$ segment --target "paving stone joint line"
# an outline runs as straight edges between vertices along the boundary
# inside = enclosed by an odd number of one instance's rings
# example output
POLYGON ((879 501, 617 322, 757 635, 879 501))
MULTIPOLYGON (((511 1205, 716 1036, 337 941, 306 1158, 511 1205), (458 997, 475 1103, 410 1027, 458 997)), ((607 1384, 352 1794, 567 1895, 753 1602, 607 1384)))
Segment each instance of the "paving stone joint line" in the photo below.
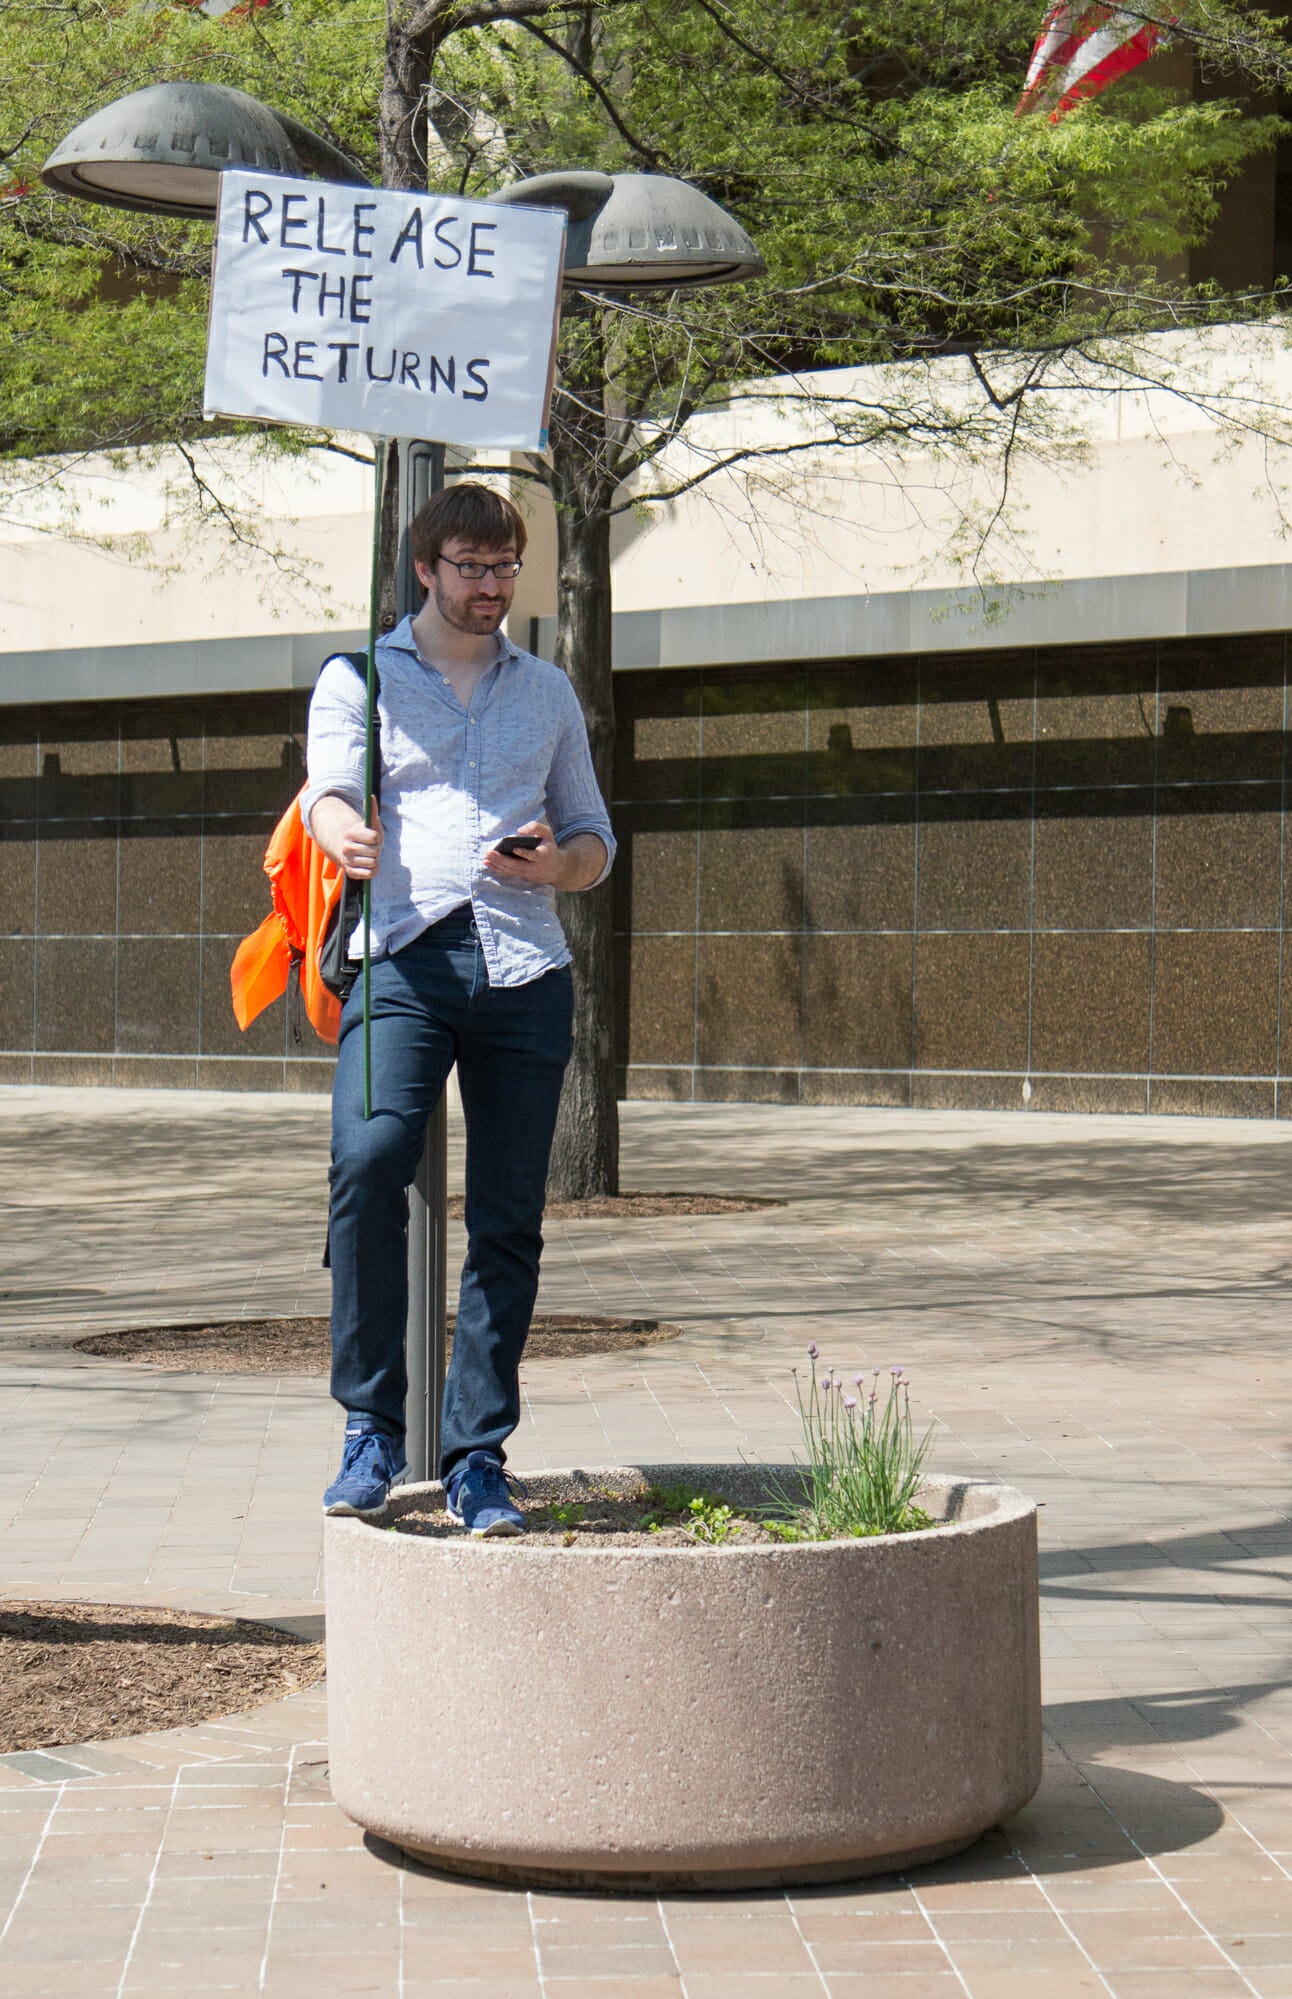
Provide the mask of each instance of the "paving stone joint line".
MULTIPOLYGON (((715 1898, 533 1895, 441 1877, 366 1844, 324 1790, 325 1694, 318 1689, 197 1729, 0 1755, 0 1995, 232 1995, 472 1999, 743 1999, 1011 1999, 1101 1993, 1116 1999, 1292 1999, 1292 1722, 1287 1585, 1292 1572, 1287 1276, 1292 1260, 1286 1193, 1292 1124, 631 1103, 622 1111, 625 1185, 770 1194, 787 1205, 763 1215, 548 1225, 541 1308, 661 1314, 683 1324, 679 1341, 627 1355, 527 1364, 515 1466, 787 1458, 798 1440, 792 1371, 813 1337, 838 1365, 900 1361, 912 1369, 919 1415, 936 1421, 934 1468, 1006 1476, 1040 1502, 1047 1749, 1043 1790, 1012 1823, 949 1863, 833 1889, 715 1898)), ((318 1619, 322 1598, 318 1497, 331 1471, 339 1425, 321 1380, 177 1376, 76 1354, 75 1338, 104 1327, 324 1312, 327 1280, 318 1265, 328 1114, 322 1100, 0 1089, 7 1259, 0 1282, 0 1597, 145 1603, 283 1619, 318 1619)))

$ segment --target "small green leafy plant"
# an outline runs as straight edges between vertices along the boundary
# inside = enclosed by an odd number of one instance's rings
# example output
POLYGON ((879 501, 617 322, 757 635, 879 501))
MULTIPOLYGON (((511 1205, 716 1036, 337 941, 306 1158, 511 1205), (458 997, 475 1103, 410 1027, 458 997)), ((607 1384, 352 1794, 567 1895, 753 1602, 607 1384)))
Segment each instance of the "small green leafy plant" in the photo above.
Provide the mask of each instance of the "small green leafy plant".
POLYGON ((680 1524, 679 1516, 686 1514, 695 1495, 693 1489, 682 1486, 652 1486, 645 1496, 644 1503, 647 1509, 638 1522, 639 1529, 657 1533, 666 1527, 680 1524))
POLYGON ((785 1543, 796 1543, 814 1538, 809 1528, 797 1521, 770 1516, 761 1519, 760 1524, 772 1539, 785 1543))
POLYGON ((916 1439, 910 1409, 909 1380, 902 1366, 889 1368, 886 1392, 880 1393, 880 1368, 853 1377, 851 1388, 828 1367, 818 1376, 818 1347, 809 1344, 811 1379, 806 1396, 794 1370, 804 1447, 806 1498, 800 1501, 781 1490, 781 1538, 859 1537, 919 1530, 936 1524, 913 1500, 934 1433, 932 1425, 922 1438, 916 1439), (786 1526, 799 1530, 796 1536, 783 1532, 786 1526))
POLYGON ((729 1539, 736 1529, 736 1517, 731 1506, 697 1495, 690 1500, 687 1509, 690 1519, 685 1524, 693 1539, 709 1545, 720 1545, 729 1539))
POLYGON ((684 1486, 653 1487, 645 1497, 649 1509, 638 1522, 639 1527, 651 1533, 658 1533, 669 1527, 681 1527, 695 1540, 706 1545, 721 1545, 739 1531, 740 1520, 734 1508, 684 1486))

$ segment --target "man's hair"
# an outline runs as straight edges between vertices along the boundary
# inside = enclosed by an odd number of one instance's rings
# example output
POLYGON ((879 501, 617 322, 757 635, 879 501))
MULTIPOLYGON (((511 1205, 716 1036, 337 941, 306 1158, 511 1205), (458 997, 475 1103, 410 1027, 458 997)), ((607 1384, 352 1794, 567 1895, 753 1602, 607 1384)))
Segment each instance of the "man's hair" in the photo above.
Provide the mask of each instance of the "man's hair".
POLYGON ((428 567, 432 566, 446 541, 458 537, 483 550, 494 551, 514 542, 518 558, 523 554, 527 539, 526 526, 516 506, 506 497, 476 482, 454 483, 429 498, 418 511, 411 526, 411 543, 414 560, 428 567))

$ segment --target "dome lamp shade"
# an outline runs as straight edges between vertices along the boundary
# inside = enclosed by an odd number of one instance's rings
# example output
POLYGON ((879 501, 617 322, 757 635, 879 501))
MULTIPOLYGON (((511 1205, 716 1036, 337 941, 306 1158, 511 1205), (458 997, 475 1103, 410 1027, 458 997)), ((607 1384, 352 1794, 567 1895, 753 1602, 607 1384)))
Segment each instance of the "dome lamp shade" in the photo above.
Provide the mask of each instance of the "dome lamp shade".
POLYGON ((367 181, 338 149, 294 120, 229 86, 172 82, 147 87, 104 106, 74 128, 49 157, 42 170, 42 179, 56 191, 114 207, 191 219, 212 219, 217 211, 220 172, 233 168, 365 185, 367 181))
POLYGON ((604 174, 589 172, 557 172, 521 180, 490 198, 496 203, 564 208, 569 219, 564 277, 565 284, 619 290, 686 288, 749 279, 762 275, 766 267, 748 233, 725 209, 698 189, 674 177, 654 174, 604 174))

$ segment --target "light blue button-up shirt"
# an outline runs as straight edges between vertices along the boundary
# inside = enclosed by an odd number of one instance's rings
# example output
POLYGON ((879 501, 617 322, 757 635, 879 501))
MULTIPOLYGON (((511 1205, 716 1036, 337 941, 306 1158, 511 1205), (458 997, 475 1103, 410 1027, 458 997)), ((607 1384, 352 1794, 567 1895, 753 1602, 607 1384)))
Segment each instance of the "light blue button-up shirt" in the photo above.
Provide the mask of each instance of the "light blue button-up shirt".
MULTIPOLYGON (((505 883, 483 868, 483 857, 499 838, 536 819, 551 825, 558 844, 581 832, 595 833, 607 847, 607 875, 616 847, 594 772, 581 707, 567 676, 553 664, 520 650, 499 634, 499 659, 482 675, 465 710, 445 677, 421 656, 408 618, 377 644, 381 760, 380 815, 385 839, 371 899, 372 955, 394 952, 467 901, 473 908, 491 985, 520 986, 571 960, 550 886, 505 883)), ((343 657, 325 664, 311 700, 307 749, 308 780, 301 807, 305 825, 318 798, 334 794, 364 810, 364 680, 343 657)), ((362 951, 361 930, 349 946, 355 957, 362 951)))

